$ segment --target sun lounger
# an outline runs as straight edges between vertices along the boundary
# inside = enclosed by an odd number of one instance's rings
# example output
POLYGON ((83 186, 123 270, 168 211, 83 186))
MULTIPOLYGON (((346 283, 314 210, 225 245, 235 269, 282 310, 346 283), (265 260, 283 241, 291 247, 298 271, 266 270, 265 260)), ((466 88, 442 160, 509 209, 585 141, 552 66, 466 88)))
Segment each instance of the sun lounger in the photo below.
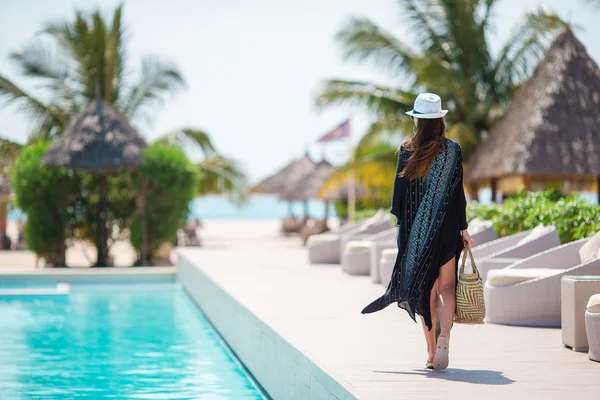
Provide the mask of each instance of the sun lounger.
POLYGON ((341 261, 342 269, 347 273, 353 275, 370 275, 370 270, 371 254, 374 247, 381 243, 395 243, 394 239, 397 234, 397 228, 390 228, 380 232, 366 237, 362 240, 355 236, 353 240, 348 241, 345 245, 341 261))
POLYGON ((385 231, 389 231, 392 227, 391 220, 388 218, 383 218, 368 224, 362 225, 361 227, 342 234, 340 236, 340 260, 347 243, 351 241, 362 240, 371 236, 375 234, 381 233, 385 231))
POLYGON ((473 254, 484 283, 487 277, 488 271, 495 269, 501 269, 533 255, 560 245, 560 240, 554 226, 544 226, 540 225, 534 229, 495 240, 473 248, 473 254))
POLYGON ((307 241, 308 254, 310 263, 315 263, 336 264, 340 263, 340 247, 343 238, 349 238, 351 234, 370 233, 368 230, 372 225, 382 221, 385 219, 389 220, 388 216, 381 209, 377 214, 370 218, 354 223, 344 225, 338 230, 310 236, 307 241))
POLYGON ((398 252, 397 247, 392 249, 386 249, 382 251, 382 253, 379 265, 380 273, 380 278, 382 286, 388 286, 391 278, 398 252))
POLYGON ((590 258, 584 254, 594 245, 600 245, 600 236, 598 236, 598 243, 585 239, 559 246, 527 258, 501 270, 490 271, 484 289, 488 321, 494 323, 525 326, 544 326, 557 327, 561 325, 561 280, 563 276, 600 275, 600 260, 597 248, 595 258, 590 258))
POLYGON ((469 223, 468 231, 474 241, 474 245, 477 246, 498 239, 498 235, 493 225, 492 221, 475 218, 471 221, 469 223))

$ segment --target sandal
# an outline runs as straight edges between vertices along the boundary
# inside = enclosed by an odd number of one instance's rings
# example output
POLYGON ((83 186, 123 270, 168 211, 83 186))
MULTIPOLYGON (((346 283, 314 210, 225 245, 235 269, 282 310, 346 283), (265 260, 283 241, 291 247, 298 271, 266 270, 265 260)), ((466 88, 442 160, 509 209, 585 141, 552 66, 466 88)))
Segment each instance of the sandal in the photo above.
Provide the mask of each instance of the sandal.
POLYGON ((431 362, 427 361, 426 364, 426 369, 431 369, 432 371, 433 367, 433 362, 431 362))
POLYGON ((444 336, 440 336, 437 342, 437 346, 435 356, 433 360, 433 369, 437 371, 443 370, 447 368, 449 363, 449 341, 448 337, 444 336))

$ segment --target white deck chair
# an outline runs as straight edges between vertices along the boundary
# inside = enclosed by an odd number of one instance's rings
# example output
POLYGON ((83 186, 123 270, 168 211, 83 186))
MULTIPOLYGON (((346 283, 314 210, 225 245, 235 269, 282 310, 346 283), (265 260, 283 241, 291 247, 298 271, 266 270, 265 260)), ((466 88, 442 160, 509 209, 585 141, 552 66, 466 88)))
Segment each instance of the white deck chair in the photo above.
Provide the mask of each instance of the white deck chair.
POLYGON ((383 218, 380 220, 376 221, 369 224, 362 225, 361 227, 342 234, 340 236, 340 259, 343 252, 348 242, 357 240, 361 240, 375 234, 381 233, 390 229, 392 226, 391 220, 388 218, 383 218))
POLYGON ((522 260, 503 269, 490 271, 484 289, 487 318, 489 322, 509 325, 559 327, 561 323, 561 280, 563 276, 600 275, 600 253, 598 253, 600 242, 599 235, 595 256, 582 259, 581 252, 595 243, 590 243, 590 239, 583 239, 550 249, 522 260))
POLYGON ((541 226, 541 225, 532 230, 527 231, 501 238, 473 248, 473 254, 484 283, 489 270, 504 268, 525 258, 560 245, 560 240, 554 226, 541 226))
POLYGON ((308 254, 310 263, 338 264, 340 261, 340 247, 342 236, 346 236, 351 232, 359 232, 361 228, 382 220, 388 218, 386 214, 383 210, 379 210, 374 216, 364 220, 344 225, 338 230, 334 232, 328 232, 316 235, 312 235, 308 238, 307 243, 308 254))
POLYGON ((344 271, 351 275, 369 275, 371 270, 370 266, 372 249, 380 243, 388 243, 394 239, 397 234, 397 228, 389 228, 381 232, 367 236, 362 239, 356 236, 351 240, 346 243, 342 255, 341 264, 344 271))

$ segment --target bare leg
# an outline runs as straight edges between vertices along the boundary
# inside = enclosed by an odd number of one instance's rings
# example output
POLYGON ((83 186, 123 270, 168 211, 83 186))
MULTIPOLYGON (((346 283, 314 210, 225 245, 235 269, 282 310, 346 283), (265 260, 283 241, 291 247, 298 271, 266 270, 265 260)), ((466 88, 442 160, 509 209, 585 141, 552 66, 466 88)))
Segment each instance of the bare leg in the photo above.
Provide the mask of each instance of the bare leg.
POLYGON ((437 284, 440 298, 439 311, 439 317, 441 328, 440 336, 450 337, 450 332, 452 325, 452 321, 455 310, 456 299, 455 298, 455 281, 456 267, 454 256, 451 260, 440 268, 440 272, 437 284))
POLYGON ((432 325, 432 329, 430 331, 428 328, 423 317, 421 317, 422 324, 424 332, 427 345, 428 358, 427 361, 432 362, 435 354, 436 346, 436 312, 437 290, 437 280, 431 291, 430 296, 430 309, 432 325))

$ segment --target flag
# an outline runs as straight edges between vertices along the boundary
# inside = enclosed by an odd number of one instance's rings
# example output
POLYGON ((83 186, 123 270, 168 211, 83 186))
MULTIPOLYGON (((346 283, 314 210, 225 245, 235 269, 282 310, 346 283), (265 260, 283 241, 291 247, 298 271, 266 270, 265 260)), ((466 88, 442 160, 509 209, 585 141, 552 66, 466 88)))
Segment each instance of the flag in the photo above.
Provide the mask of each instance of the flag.
POLYGON ((350 120, 348 119, 332 130, 323 135, 317 142, 322 143, 339 140, 345 139, 350 137, 350 120))

